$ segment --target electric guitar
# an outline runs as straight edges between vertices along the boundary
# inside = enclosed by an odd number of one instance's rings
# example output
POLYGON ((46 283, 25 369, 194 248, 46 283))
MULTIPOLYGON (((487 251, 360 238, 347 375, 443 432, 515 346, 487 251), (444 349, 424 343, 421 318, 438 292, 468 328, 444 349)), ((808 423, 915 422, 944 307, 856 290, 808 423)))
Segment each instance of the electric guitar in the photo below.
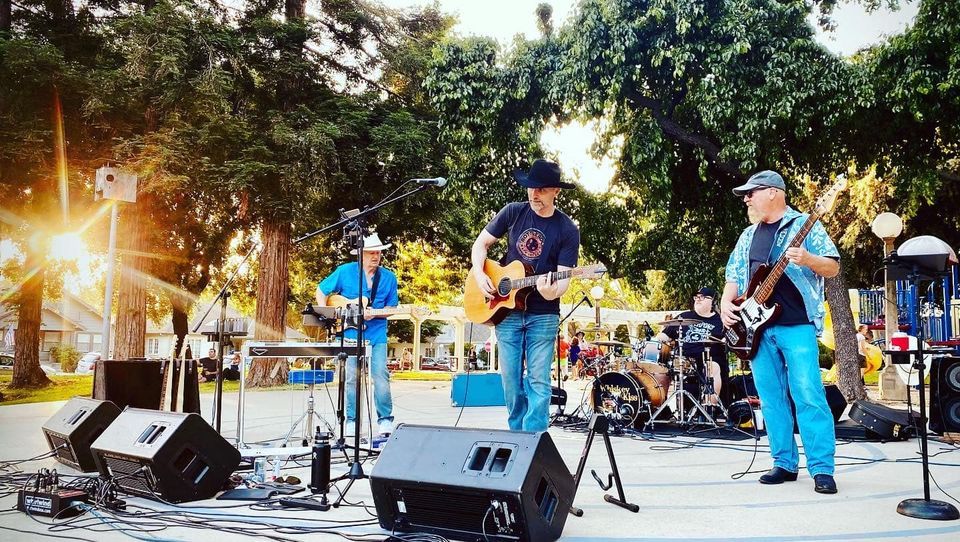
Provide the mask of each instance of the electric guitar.
MULTIPOLYGON (((739 359, 748 360, 753 358, 759 346, 759 339, 764 329, 773 323, 783 311, 778 303, 766 304, 789 263, 784 253, 773 266, 760 265, 749 282, 745 293, 732 302, 740 308, 738 321, 731 327, 725 330, 725 337, 728 347, 739 359)), ((847 182, 843 176, 838 176, 837 182, 824 194, 818 199, 812 211, 801 228, 793 238, 788 248, 800 247, 817 221, 832 209, 840 192, 846 188, 847 182)))
MULTIPOLYGON (((464 308, 467 318, 474 323, 495 325, 504 319, 509 311, 514 309, 523 310, 526 305, 526 298, 533 290, 540 275, 534 275, 532 269, 525 265, 520 261, 515 261, 503 266, 492 260, 487 259, 484 265, 484 271, 491 279, 497 290, 496 296, 491 297, 481 290, 472 271, 468 273, 464 288, 464 308)), ((606 272, 606 268, 600 263, 568 270, 548 273, 553 281, 561 280, 569 278, 592 279, 598 278, 606 272)))

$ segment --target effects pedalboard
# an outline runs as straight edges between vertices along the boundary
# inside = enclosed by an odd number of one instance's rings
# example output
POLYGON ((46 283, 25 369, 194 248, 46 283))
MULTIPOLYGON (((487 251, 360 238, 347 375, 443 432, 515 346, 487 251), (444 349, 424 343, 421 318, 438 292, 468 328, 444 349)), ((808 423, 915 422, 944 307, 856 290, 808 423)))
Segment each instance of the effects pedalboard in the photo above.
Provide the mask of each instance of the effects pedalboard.
POLYGON ((37 476, 36 481, 30 489, 19 489, 18 494, 17 509, 27 514, 61 518, 74 516, 83 512, 78 503, 87 503, 89 497, 86 491, 70 488, 60 488, 58 476, 56 470, 41 469, 37 476))

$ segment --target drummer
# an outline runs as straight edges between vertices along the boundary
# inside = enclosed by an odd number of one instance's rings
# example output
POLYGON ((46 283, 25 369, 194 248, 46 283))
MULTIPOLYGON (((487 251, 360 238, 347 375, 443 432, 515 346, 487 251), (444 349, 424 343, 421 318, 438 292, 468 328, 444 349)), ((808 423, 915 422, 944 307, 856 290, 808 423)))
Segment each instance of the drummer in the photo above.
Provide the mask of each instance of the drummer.
MULTIPOLYGON (((703 287, 693 296, 693 310, 680 313, 676 319, 698 320, 696 324, 688 325, 675 325, 667 326, 657 335, 657 339, 665 342, 674 341, 683 333, 681 340, 684 357, 702 361, 706 352, 708 356, 707 376, 713 379, 714 392, 718 393, 725 404, 729 404, 728 396, 729 392, 723 394, 722 390, 729 389, 727 385, 729 380, 729 365, 726 358, 726 351, 723 343, 723 325, 719 315, 715 312, 713 304, 716 294, 715 290, 709 287, 703 287), (708 344, 715 340, 718 344, 708 344)), ((717 395, 705 397, 705 404, 717 404, 717 395)))

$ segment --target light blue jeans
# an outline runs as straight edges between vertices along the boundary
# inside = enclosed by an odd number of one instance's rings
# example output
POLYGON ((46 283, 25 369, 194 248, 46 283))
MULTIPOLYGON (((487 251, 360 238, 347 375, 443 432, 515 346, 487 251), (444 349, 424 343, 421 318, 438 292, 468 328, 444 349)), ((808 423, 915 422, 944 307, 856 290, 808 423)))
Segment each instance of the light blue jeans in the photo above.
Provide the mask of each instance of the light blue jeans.
POLYGON ((543 431, 548 428, 550 403, 552 390, 551 373, 559 316, 555 314, 530 314, 520 311, 513 311, 496 327, 505 400, 508 413, 509 430, 520 431, 543 431))
POLYGON ((798 472, 799 452, 794 436, 794 421, 789 398, 793 397, 809 475, 826 474, 833 476, 835 467, 835 437, 834 420, 826 399, 819 368, 817 340, 814 325, 771 326, 762 333, 757 353, 751 363, 755 383, 760 399, 774 465, 791 472, 798 472))
MULTIPOLYGON (((392 409, 392 399, 389 380, 390 374, 387 365, 387 343, 371 345, 371 358, 369 362, 369 373, 374 385, 374 400, 378 422, 388 420, 393 422, 392 409)), ((346 421, 356 422, 356 356, 349 356, 346 365, 345 391, 346 397, 346 421)))

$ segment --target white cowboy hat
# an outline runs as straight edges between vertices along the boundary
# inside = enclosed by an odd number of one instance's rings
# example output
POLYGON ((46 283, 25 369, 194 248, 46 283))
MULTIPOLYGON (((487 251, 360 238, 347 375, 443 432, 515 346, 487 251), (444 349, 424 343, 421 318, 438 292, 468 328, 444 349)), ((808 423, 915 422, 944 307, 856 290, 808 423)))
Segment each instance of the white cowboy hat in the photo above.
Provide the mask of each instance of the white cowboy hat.
MULTIPOLYGON (((364 238, 363 249, 365 251, 382 251, 391 247, 392 243, 383 244, 377 233, 372 233, 372 234, 364 238)), ((356 249, 351 250, 351 254, 356 254, 356 249)))

